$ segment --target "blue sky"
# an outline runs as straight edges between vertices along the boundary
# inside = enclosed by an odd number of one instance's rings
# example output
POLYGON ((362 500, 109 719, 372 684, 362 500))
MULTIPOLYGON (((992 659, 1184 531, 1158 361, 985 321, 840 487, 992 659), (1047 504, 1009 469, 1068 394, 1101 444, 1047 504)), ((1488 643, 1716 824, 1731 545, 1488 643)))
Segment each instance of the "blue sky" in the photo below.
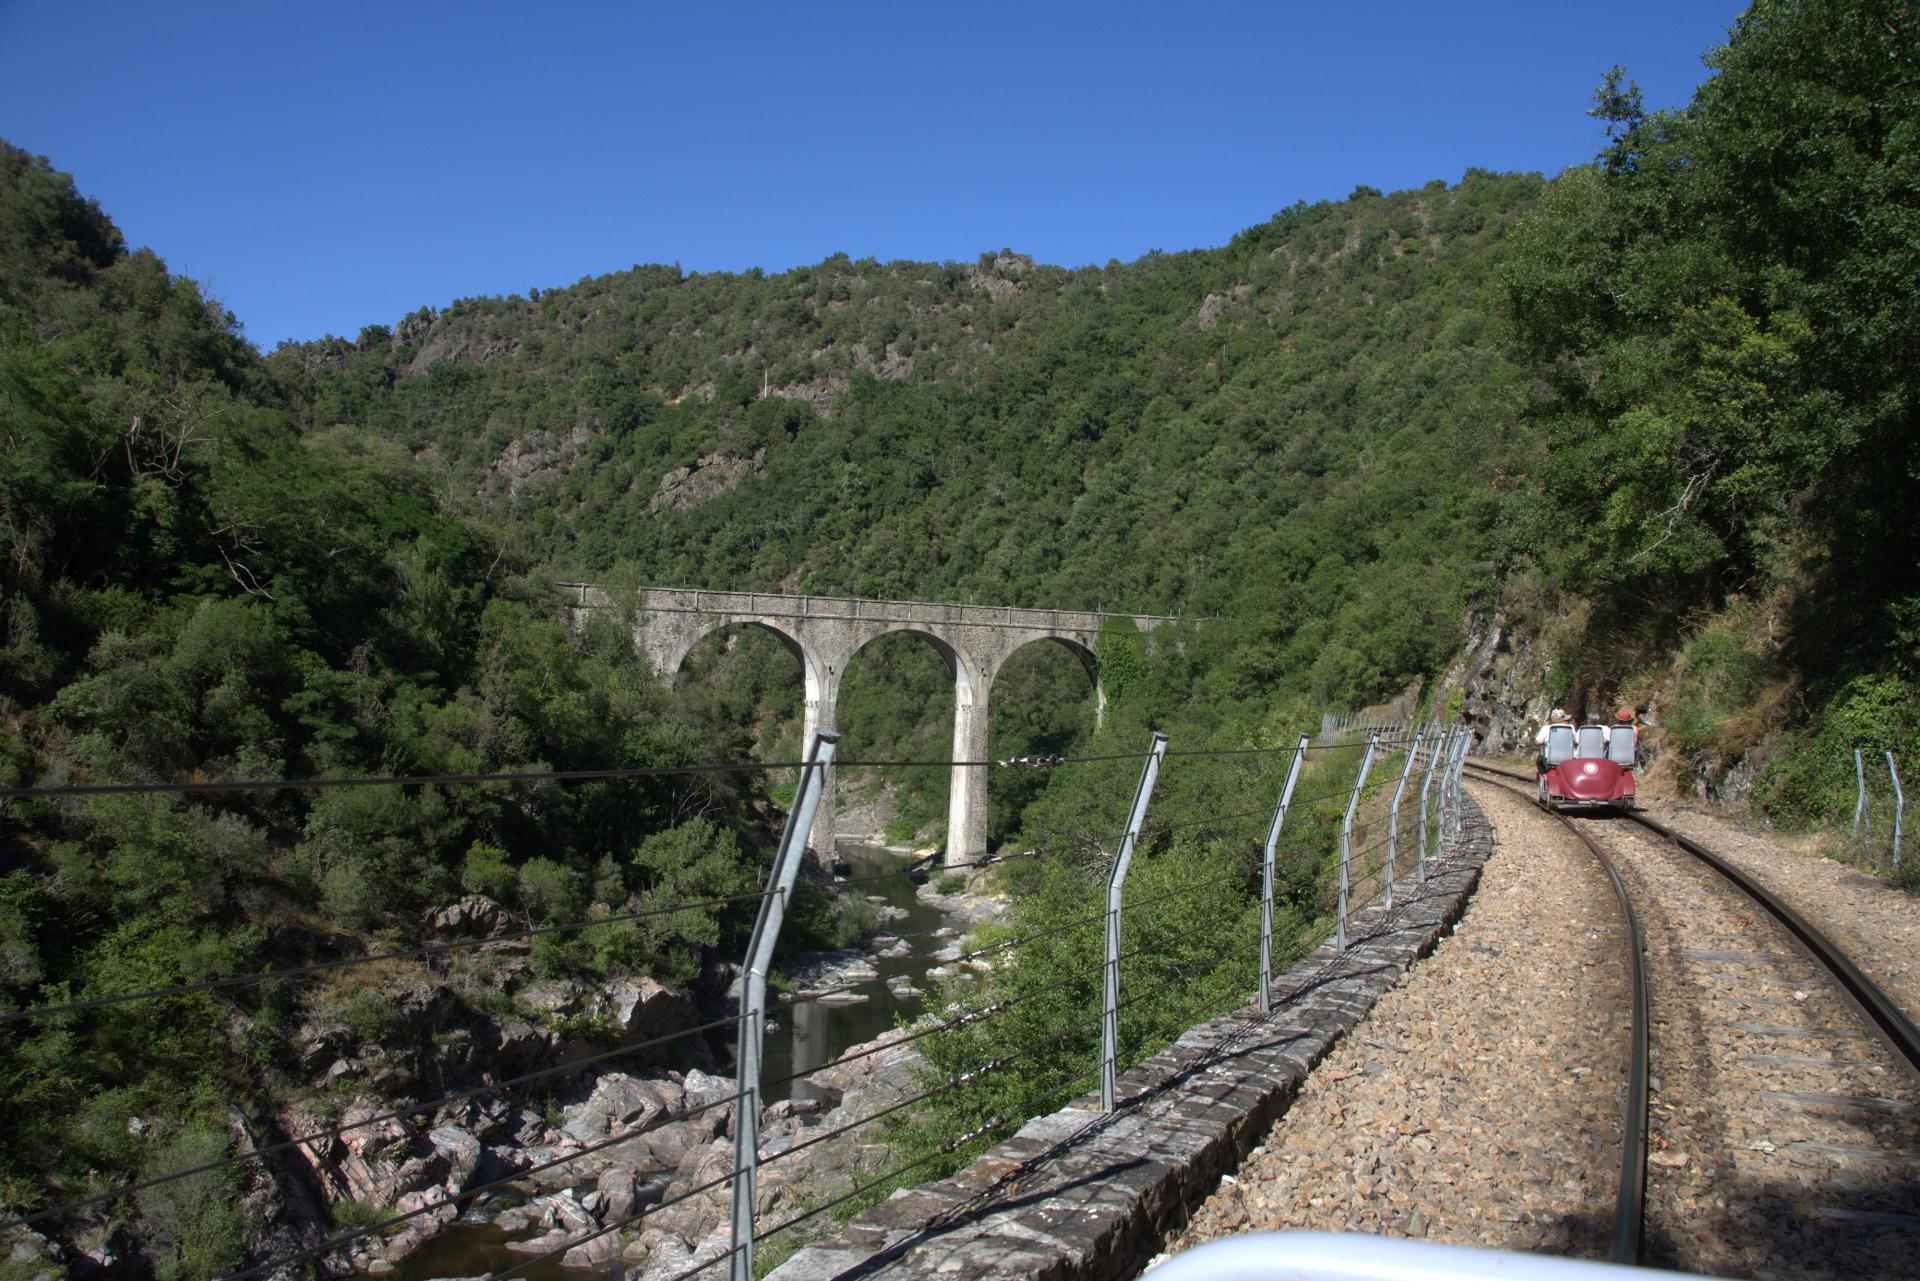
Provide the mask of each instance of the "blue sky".
POLYGON ((1467 167, 1554 172, 1594 155, 1602 134, 1584 111, 1603 70, 1622 63, 1655 107, 1685 103, 1742 5, 1725 0, 1491 3, 942 4, 791 0, 787 3, 334 3, 0 0, 0 136, 53 160, 139 244, 210 286, 262 347, 394 321, 419 305, 554 286, 644 262, 677 262, 690 271, 788 268, 843 251, 858 257, 968 260, 1003 245, 1064 266, 1217 244, 1295 201, 1342 197, 1360 182, 1388 190, 1459 178, 1467 167))

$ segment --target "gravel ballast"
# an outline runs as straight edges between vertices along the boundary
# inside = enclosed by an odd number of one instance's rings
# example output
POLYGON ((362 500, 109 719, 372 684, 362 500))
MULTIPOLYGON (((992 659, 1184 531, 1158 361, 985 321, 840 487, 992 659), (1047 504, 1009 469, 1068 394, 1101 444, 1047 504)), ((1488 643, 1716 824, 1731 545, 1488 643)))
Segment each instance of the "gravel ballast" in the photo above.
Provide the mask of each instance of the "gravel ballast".
POLYGON ((1383 1233, 1465 1244, 1605 1258, 1619 1171, 1628 1017, 1623 926, 1611 888, 1587 851, 1552 819, 1500 787, 1469 785, 1493 825, 1494 848, 1474 899, 1453 935, 1378 1002, 1366 1021, 1316 1069, 1291 1109, 1169 1245, 1168 1254, 1234 1233, 1290 1229, 1383 1233))
MULTIPOLYGON (((1920 1209, 1914 1205, 1915 1174, 1920 1173, 1920 1088, 1829 977, 1772 917, 1700 861, 1645 828, 1622 819, 1580 820, 1615 860, 1639 911, 1646 942, 1652 1023, 1646 1263, 1728 1277, 1920 1277, 1920 1209)), ((1725 842, 1702 834, 1701 842, 1721 853, 1725 842)))

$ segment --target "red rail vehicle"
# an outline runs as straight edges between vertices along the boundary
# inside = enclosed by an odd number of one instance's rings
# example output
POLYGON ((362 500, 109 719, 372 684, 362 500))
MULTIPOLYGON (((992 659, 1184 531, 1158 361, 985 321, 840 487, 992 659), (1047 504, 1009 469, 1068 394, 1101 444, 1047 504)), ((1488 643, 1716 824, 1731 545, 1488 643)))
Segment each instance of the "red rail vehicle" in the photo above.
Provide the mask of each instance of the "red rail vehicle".
POLYGON ((1541 805, 1557 810, 1633 809, 1635 796, 1634 771, 1637 753, 1637 730, 1631 723, 1608 726, 1597 724, 1549 726, 1548 738, 1536 762, 1538 798, 1541 805))

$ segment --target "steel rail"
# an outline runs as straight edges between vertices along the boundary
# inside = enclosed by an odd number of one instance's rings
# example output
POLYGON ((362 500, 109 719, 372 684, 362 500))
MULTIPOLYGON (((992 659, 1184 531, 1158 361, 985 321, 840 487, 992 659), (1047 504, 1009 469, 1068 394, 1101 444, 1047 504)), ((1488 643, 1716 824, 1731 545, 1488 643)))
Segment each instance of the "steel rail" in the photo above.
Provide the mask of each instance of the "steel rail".
MULTIPOLYGON (((1872 1023, 1895 1054, 1916 1076, 1920 1076, 1920 1027, 1835 944, 1780 897, 1716 852, 1633 809, 1621 810, 1623 816, 1661 836, 1718 872, 1783 925, 1830 974, 1872 1023)), ((1517 773, 1469 761, 1473 768, 1525 782, 1532 781, 1517 773)))
POLYGON ((1848 956, 1786 902, 1707 847, 1637 812, 1627 811, 1627 818, 1662 836, 1719 872, 1778 920, 1824 966, 1859 1007, 1910 1071, 1920 1078, 1920 1028, 1848 956))
POLYGON ((1920 1078, 1920 1027, 1836 945, 1792 907, 1749 875, 1709 848, 1637 812, 1627 811, 1623 816, 1661 836, 1712 868, 1775 918, 1830 975, 1874 1027, 1906 1067, 1920 1078))
MULTIPOLYGON (((1548 811, 1589 850, 1609 878, 1628 928, 1628 952, 1632 1010, 1628 1072, 1627 1106, 1623 1124, 1624 1143, 1616 1205, 1610 1243, 1610 1262, 1631 1266, 1640 1266, 1644 1232, 1649 1093, 1649 1007, 1645 970, 1643 937, 1638 918, 1616 865, 1593 837, 1559 813, 1548 811)), ((1524 776, 1467 761, 1471 767, 1525 783, 1524 776)), ((1515 791, 1525 795, 1524 788, 1501 782, 1515 791)))

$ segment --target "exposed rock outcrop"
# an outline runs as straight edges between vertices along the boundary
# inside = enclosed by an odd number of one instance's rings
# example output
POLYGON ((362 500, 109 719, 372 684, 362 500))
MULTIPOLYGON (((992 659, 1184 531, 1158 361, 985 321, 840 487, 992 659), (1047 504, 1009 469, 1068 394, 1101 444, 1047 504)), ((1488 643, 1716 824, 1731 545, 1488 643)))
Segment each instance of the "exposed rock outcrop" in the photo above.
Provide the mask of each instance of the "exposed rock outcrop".
POLYGON ((745 457, 723 451, 707 454, 691 465, 675 468, 665 473, 648 503, 648 511, 685 510, 735 489, 749 477, 764 470, 765 449, 761 446, 745 457))
POLYGON ((511 501, 523 491, 556 479, 575 464, 589 443, 602 433, 587 425, 577 425, 563 433, 544 429, 535 431, 510 441, 487 467, 480 485, 481 496, 495 502, 511 501))
POLYGON ((416 340, 425 339, 406 368, 406 375, 423 374, 437 364, 447 361, 482 363, 516 354, 520 347, 520 338, 516 335, 485 331, 489 327, 478 324, 463 326, 439 325, 430 321, 424 332, 416 327, 412 332, 416 340))

